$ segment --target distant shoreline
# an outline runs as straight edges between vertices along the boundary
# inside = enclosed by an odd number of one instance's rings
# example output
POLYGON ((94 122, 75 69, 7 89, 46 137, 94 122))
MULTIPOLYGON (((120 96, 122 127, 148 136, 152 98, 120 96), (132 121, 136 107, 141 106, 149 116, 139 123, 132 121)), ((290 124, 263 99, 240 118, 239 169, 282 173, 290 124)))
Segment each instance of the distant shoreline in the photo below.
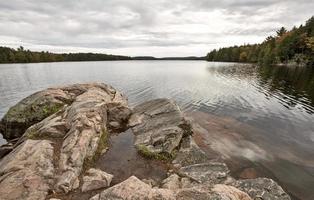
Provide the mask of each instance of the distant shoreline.
POLYGON ((85 61, 83 62, 90 61, 112 61, 135 60, 202 60, 206 60, 206 56, 200 57, 193 56, 181 57, 163 57, 159 58, 151 56, 136 56, 132 57, 130 56, 116 55, 96 53, 55 53, 44 51, 39 52, 33 51, 28 50, 21 46, 17 49, 6 47, 0 47, 0 64, 21 63, 34 63, 57 62, 78 62, 85 61))

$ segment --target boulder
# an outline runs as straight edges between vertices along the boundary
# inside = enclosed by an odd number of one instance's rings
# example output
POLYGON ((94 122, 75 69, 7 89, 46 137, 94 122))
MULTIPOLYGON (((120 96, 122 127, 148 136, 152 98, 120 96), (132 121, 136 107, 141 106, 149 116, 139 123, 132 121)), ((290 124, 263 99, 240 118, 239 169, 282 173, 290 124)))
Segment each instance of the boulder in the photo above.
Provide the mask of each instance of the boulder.
POLYGON ((46 90, 38 92, 25 98, 14 106, 10 108, 1 121, 2 126, 1 131, 5 139, 13 139, 19 137, 24 134, 25 130, 32 125, 42 120, 52 114, 56 112, 66 104, 70 103, 74 97, 64 91, 60 88, 51 88, 46 90))
POLYGON ((83 184, 81 189, 83 193, 84 192, 85 192, 98 189, 109 187, 113 177, 114 176, 98 169, 92 168, 88 170, 83 178, 83 184))
POLYGON ((98 88, 109 94, 112 98, 112 101, 125 103, 122 96, 118 93, 111 86, 100 83, 90 83, 86 84, 77 84, 66 86, 53 88, 49 88, 45 90, 37 92, 27 97, 19 102, 14 106, 10 108, 1 121, 0 126, 0 132, 6 140, 17 138, 23 135, 26 129, 32 125, 39 122, 45 118, 56 112, 61 109, 65 105, 70 105, 74 100, 75 102, 76 97, 84 93, 91 88, 98 88))
POLYGON ((177 106, 175 102, 168 99, 158 99, 150 101, 141 104, 135 107, 131 116, 129 120, 129 126, 131 126, 134 134, 135 134, 135 139, 134 143, 138 150, 145 155, 152 156, 160 154, 160 155, 173 156, 174 150, 178 148, 180 144, 182 138, 191 134, 191 129, 189 124, 184 117, 178 106, 177 106))

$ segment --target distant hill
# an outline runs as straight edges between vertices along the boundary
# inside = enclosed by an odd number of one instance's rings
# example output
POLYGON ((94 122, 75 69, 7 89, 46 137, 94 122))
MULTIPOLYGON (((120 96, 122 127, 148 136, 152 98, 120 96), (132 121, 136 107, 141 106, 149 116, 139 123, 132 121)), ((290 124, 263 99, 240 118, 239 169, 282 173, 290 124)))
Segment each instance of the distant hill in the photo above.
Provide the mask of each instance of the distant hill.
POLYGON ((276 64, 290 64, 301 65, 314 66, 314 17, 311 17, 305 24, 288 31, 283 27, 279 30, 277 32, 276 36, 271 36, 267 37, 263 43, 259 44, 236 46, 216 49, 207 54, 206 59, 208 61, 240 62, 258 63, 263 65, 276 64))

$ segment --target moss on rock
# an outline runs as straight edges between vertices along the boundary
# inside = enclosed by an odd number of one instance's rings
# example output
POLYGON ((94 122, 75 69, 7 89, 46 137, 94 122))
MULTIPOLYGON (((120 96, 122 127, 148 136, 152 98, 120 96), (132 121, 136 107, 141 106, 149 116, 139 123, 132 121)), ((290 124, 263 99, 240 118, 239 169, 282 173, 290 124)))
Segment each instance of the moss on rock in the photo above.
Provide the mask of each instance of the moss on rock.
POLYGON ((150 151, 149 148, 144 145, 136 145, 136 147, 138 151, 138 153, 142 155, 144 157, 150 159, 154 159, 168 161, 172 160, 175 156, 175 151, 171 154, 165 152, 161 153, 158 153, 150 151))
POLYGON ((83 169, 85 170, 90 168, 94 166, 96 162, 102 154, 104 150, 108 147, 108 143, 109 133, 108 134, 107 130, 103 129, 98 143, 97 149, 92 157, 88 157, 85 159, 83 169))

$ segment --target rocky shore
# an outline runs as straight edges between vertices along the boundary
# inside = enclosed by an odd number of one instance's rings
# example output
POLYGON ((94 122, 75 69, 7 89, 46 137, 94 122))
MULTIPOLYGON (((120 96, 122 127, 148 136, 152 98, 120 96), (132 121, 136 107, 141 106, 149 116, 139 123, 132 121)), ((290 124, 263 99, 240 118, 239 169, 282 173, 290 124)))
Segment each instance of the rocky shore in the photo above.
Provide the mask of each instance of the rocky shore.
POLYGON ((131 200, 206 200, 210 199, 221 200, 252 200, 256 199, 271 200, 290 200, 289 195, 273 180, 266 178, 236 180, 232 177, 226 164, 216 159, 211 159, 194 141, 192 124, 184 115, 174 101, 167 99, 160 99, 152 100, 130 108, 126 97, 109 85, 98 83, 72 85, 47 89, 36 93, 24 99, 11 108, 2 119, 0 125, 0 131, 8 143, 0 148, 0 199, 6 200, 21 199, 31 200, 48 199, 131 200), (117 134, 131 129, 130 134, 134 134, 134 145, 139 155, 148 160, 157 160, 164 163, 168 166, 167 177, 162 180, 146 179, 141 179, 135 176, 131 176, 116 184, 111 183, 115 175, 98 169, 95 164, 100 157, 105 156, 109 147, 108 142, 112 134, 117 134))

